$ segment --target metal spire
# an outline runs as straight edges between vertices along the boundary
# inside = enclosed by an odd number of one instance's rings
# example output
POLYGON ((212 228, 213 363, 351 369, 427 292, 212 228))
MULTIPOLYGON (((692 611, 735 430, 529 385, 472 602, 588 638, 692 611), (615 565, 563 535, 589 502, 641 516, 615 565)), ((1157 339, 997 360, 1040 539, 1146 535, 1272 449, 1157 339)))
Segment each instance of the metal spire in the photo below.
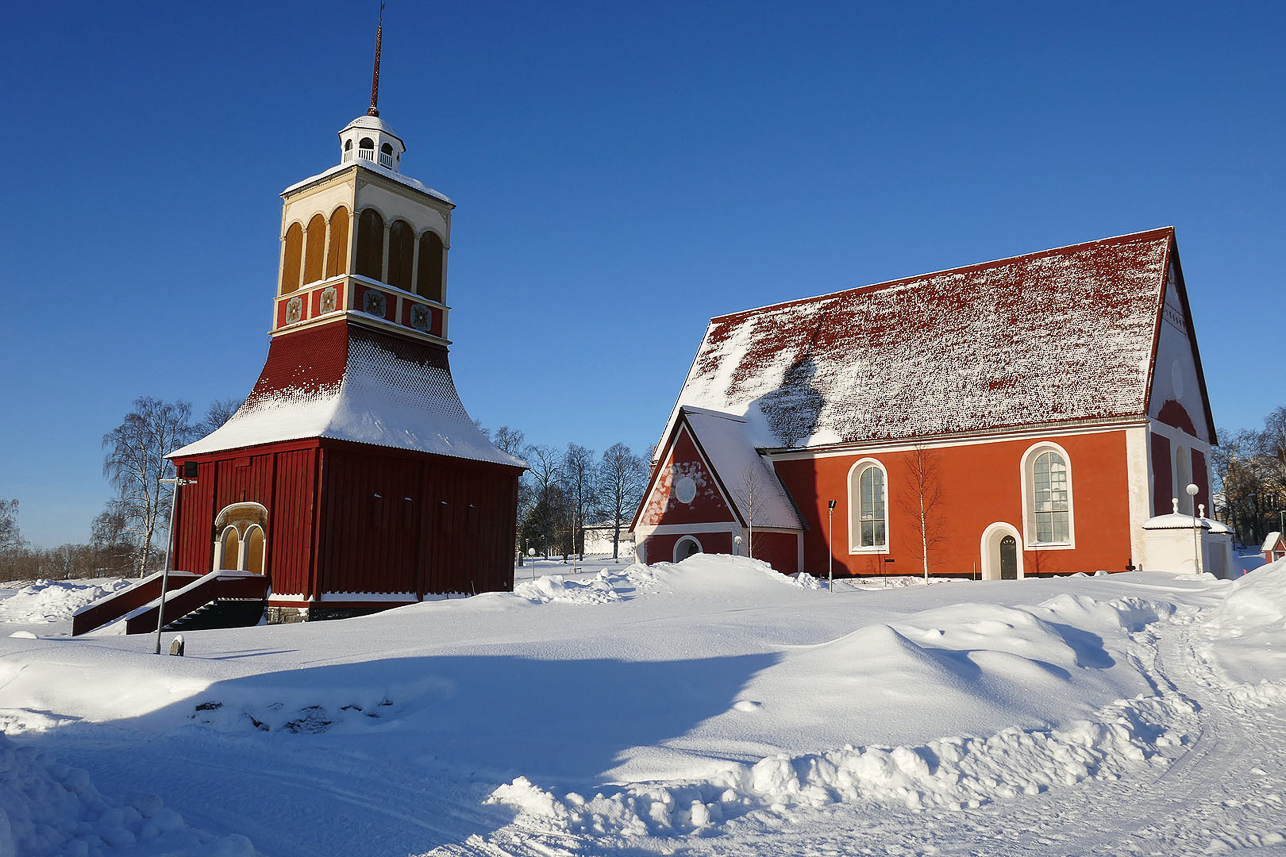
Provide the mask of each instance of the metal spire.
POLYGON ((381 1, 375 52, 370 106, 366 114, 374 117, 379 117, 378 102, 379 75, 382 35, 382 14, 386 5, 381 1))

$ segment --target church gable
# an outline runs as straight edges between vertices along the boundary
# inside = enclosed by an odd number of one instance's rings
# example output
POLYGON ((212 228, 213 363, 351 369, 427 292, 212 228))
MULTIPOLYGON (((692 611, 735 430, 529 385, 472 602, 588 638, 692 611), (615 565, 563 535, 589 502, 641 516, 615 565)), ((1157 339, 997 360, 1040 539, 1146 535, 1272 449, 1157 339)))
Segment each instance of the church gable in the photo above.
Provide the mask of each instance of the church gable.
POLYGON ((745 417, 755 446, 766 449, 794 449, 1144 414, 1159 302, 1173 230, 1168 228, 1083 244, 722 316, 711 321, 670 420, 672 427, 682 406, 693 406, 745 417))
POLYGON ((654 469, 652 483, 640 508, 635 527, 642 526, 653 527, 672 524, 736 523, 736 518, 709 464, 701 453, 686 422, 674 432, 672 441, 661 458, 661 464, 654 469))
POLYGON ((1211 444, 1216 443, 1210 408, 1189 308, 1179 266, 1174 258, 1167 268, 1165 289, 1156 338, 1156 352, 1149 396, 1148 416, 1211 444))

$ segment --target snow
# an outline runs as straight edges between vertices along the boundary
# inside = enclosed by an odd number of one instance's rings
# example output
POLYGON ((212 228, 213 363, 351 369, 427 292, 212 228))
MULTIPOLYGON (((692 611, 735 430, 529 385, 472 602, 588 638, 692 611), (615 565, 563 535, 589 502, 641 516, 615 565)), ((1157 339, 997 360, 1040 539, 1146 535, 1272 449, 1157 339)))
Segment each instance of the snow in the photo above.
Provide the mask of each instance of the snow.
POLYGON ((43 624, 69 620, 77 610, 115 591, 128 587, 131 582, 114 578, 91 580, 63 581, 40 580, 33 584, 22 588, 0 602, 0 623, 23 625, 30 624, 43 624))
POLYGON ((171 453, 171 457, 185 457, 282 441, 321 437, 424 452, 525 468, 524 462, 498 449, 483 435, 466 412, 447 368, 403 359, 380 345, 378 341, 355 332, 351 337, 347 364, 341 382, 318 389, 292 390, 248 399, 227 423, 204 438, 171 453))
POLYGON ((1173 229, 1161 229, 739 312, 711 319, 661 441, 668 437, 681 406, 695 406, 746 418, 756 448, 803 448, 1145 414, 1147 384, 1173 229))
POLYGON ((774 470, 755 449, 746 432, 746 421, 738 417, 697 408, 683 408, 686 418, 703 450, 709 456, 713 471, 729 482, 725 485, 732 496, 728 499, 737 505, 742 521, 753 522, 755 527, 802 528, 798 514, 774 470), (753 519, 749 495, 750 485, 755 488, 753 519))
POLYGON ((1283 855, 1286 829, 1286 561, 1262 567, 1236 582, 1154 572, 1009 582, 835 581, 779 574, 752 559, 698 555, 678 564, 536 561, 517 570, 516 591, 431 601, 349 621, 186 632, 187 657, 151 656, 152 637, 67 638, 70 612, 103 580, 86 585, 38 583, 1 602, 4 620, 36 635, 0 637, 0 854, 543 855, 600 854, 1193 854, 1244 849, 1283 855))
POLYGON ((386 178, 427 194, 449 204, 453 204, 449 198, 415 179, 385 167, 375 162, 358 159, 344 162, 331 167, 321 173, 302 180, 291 185, 281 192, 282 197, 308 185, 324 180, 337 173, 342 172, 355 166, 378 174, 386 178))

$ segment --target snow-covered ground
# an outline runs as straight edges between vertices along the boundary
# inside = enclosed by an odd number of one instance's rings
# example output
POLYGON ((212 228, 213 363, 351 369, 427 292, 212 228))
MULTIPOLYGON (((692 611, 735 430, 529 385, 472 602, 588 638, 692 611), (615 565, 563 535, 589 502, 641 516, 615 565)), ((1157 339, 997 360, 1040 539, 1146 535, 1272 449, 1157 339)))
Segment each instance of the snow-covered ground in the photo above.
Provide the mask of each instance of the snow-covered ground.
POLYGON ((154 656, 152 636, 68 638, 71 611, 114 582, 37 583, 0 603, 0 855, 315 855, 966 854, 991 855, 1286 853, 1286 561, 1231 582, 1149 573, 1008 582, 837 581, 784 577, 750 560, 698 555, 678 565, 641 566, 598 559, 575 567, 544 561, 518 569, 516 592, 431 602, 351 621, 186 633, 187 657, 154 656))

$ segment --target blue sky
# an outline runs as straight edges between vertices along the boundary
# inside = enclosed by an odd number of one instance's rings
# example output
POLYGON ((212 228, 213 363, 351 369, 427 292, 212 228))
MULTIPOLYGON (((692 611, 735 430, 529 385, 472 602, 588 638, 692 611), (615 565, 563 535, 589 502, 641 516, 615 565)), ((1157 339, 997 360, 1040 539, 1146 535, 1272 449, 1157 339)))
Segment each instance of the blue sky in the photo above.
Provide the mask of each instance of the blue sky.
MULTIPOLYGON (((1280 4, 1009 4, 413 2, 394 0, 386 11, 381 114, 408 143, 402 169, 456 201, 449 278, 453 370, 466 407, 487 426, 513 425, 541 444, 581 443, 599 451, 619 440, 642 452, 657 439, 711 315, 1144 229, 1175 225, 1217 424, 1253 428, 1286 399, 1279 334, 1282 303, 1284 79, 1280 45, 1286 14, 1280 4)), ((281 189, 338 162, 337 130, 367 107, 377 3, 108 4, 73 2, 7 9, 0 59, 12 128, 0 232, 5 308, 0 324, 5 419, 0 419, 0 498, 18 497, 23 535, 39 546, 81 540, 111 492, 101 475, 101 439, 142 395, 191 400, 199 413, 213 400, 247 394, 264 362, 277 264, 281 189)))

